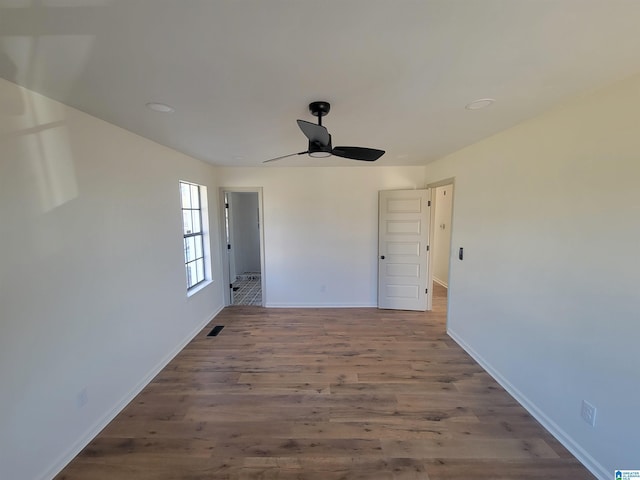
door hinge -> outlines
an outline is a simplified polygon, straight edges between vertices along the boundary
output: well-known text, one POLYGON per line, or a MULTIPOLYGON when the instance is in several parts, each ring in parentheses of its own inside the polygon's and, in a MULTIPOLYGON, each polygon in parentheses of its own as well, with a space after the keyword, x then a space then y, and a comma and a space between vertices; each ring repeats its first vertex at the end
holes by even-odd
POLYGON ((430 247, 428 244, 426 247, 426 251, 430 251, 430 247))
POLYGON ((431 205, 431 201, 429 200, 427 204, 428 207, 432 206, 431 205))
POLYGON ((425 294, 429 293, 428 292, 428 288, 426 289, 425 290, 425 294))
POLYGON ((227 246, 228 251, 229 250, 231 250, 231 246, 229 243, 227 246))
POLYGON ((229 288, 232 289, 233 289, 233 284, 229 284, 229 288))
POLYGON ((225 203, 225 208, 228 209, 229 207, 229 203, 225 203))

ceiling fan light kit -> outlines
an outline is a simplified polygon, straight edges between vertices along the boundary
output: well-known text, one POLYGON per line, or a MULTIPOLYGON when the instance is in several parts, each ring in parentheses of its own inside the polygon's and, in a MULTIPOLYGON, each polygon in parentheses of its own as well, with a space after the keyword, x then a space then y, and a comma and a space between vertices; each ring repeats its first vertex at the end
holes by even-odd
POLYGON ((318 118, 317 124, 302 120, 297 120, 298 125, 301 130, 308 140, 308 149, 302 152, 281 156, 264 161, 263 163, 271 162, 292 156, 307 154, 311 157, 316 158, 328 157, 332 155, 352 160, 369 161, 374 161, 381 157, 386 151, 382 150, 361 147, 341 146, 333 148, 332 143, 331 136, 326 128, 322 124, 322 117, 327 115, 330 110, 330 103, 325 101, 316 101, 309 104, 309 109, 312 115, 318 118))
POLYGON ((311 157, 316 158, 324 158, 328 157, 332 155, 331 151, 324 151, 318 150, 320 151, 309 151, 308 155, 311 157))

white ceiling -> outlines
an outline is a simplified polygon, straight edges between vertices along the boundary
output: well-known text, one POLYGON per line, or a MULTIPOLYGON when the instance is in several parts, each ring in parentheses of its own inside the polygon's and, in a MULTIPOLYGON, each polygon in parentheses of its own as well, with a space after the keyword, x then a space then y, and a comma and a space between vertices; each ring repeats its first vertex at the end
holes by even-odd
MULTIPOLYGON (((640 0, 83 0, 0 0, 0 76, 160 143, 216 165, 254 166, 269 158, 307 149, 306 139, 296 125, 295 119, 315 121, 306 108, 311 100, 328 100, 333 106, 324 121, 336 145, 353 145, 387 150, 377 165, 414 165, 426 163, 532 117, 568 98, 640 72, 640 0), (469 111, 464 108, 471 100, 493 97, 497 102, 485 110, 469 111), (164 102, 176 108, 175 114, 161 114, 148 110, 146 102, 164 102)), ((301 156, 267 164, 268 169, 280 165, 344 165, 367 164, 338 158, 317 159, 301 156)))

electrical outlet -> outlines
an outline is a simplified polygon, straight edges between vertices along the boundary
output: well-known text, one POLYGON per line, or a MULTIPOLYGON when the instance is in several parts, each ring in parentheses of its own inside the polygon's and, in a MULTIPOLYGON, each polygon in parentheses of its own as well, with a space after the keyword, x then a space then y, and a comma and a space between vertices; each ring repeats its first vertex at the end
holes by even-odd
POLYGON ((86 386, 85 388, 81 389, 76 396, 76 407, 79 409, 85 406, 88 402, 88 394, 86 386))
POLYGON ((581 410, 581 416, 585 422, 594 427, 596 418, 596 407, 585 400, 583 400, 581 410))

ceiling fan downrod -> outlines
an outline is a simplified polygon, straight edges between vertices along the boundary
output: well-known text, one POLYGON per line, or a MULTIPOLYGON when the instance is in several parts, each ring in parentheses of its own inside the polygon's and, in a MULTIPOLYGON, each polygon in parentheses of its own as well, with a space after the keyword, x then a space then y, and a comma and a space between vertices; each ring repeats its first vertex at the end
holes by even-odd
POLYGON ((312 115, 318 117, 318 125, 322 127, 322 117, 328 114, 330 110, 330 103, 325 101, 316 101, 309 104, 309 109, 312 115))

